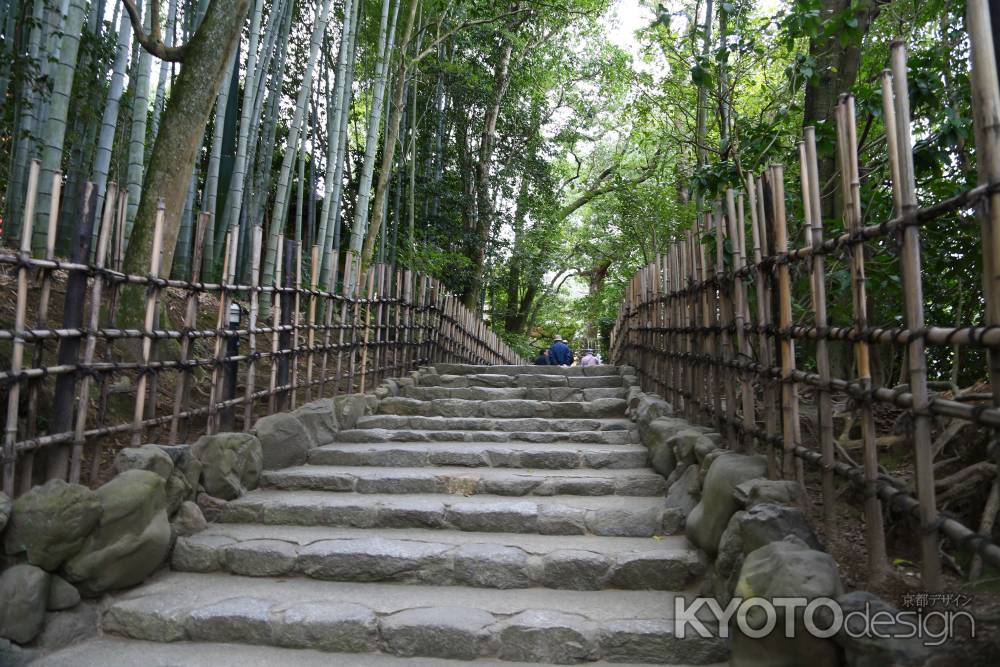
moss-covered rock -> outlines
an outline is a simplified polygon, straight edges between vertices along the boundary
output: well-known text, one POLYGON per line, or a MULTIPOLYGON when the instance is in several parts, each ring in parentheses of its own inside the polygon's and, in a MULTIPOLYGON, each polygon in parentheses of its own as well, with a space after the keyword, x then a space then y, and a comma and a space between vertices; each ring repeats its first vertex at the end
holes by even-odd
POLYGON ((99 522, 102 510, 100 501, 95 492, 81 485, 67 483, 59 479, 55 479, 33 488, 15 501, 10 529, 6 533, 5 546, 7 553, 12 555, 25 552, 30 563, 49 571, 57 569, 64 561, 78 552, 84 541, 99 522))
POLYGON ((201 484, 209 495, 228 500, 236 499, 244 493, 257 487, 263 466, 263 453, 261 443, 255 435, 243 433, 222 433, 203 436, 192 446, 192 454, 202 465, 201 484))

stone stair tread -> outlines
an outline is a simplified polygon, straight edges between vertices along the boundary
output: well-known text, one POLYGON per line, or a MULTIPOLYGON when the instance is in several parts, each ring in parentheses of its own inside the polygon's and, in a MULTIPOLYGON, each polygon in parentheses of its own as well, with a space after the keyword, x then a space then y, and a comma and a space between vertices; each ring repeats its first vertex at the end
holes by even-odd
POLYGON ((355 581, 404 582, 410 584, 455 585, 502 589, 539 587, 578 590, 622 589, 627 590, 685 590, 704 574, 705 562, 682 536, 658 539, 567 536, 558 540, 537 535, 409 529, 365 530, 247 524, 243 525, 216 525, 196 535, 178 538, 171 563, 175 570, 193 572, 225 572, 254 577, 304 576, 326 581, 355 581))
POLYGON ((457 418, 478 417, 489 419, 511 418, 516 419, 530 418, 557 419, 583 419, 620 418, 624 417, 627 404, 624 398, 603 398, 590 401, 553 401, 525 399, 514 399, 487 401, 462 398, 426 399, 402 397, 387 397, 380 402, 379 415, 449 417, 457 418))
POLYGON ((437 363, 433 365, 438 374, 501 374, 505 375, 516 374, 546 374, 572 376, 603 375, 619 375, 620 367, 611 365, 600 365, 588 367, 574 366, 567 367, 559 366, 519 365, 499 365, 489 366, 447 363, 437 363))
POLYGON ((620 444, 636 442, 638 438, 637 434, 632 430, 576 431, 503 431, 405 428, 373 428, 369 427, 344 430, 337 433, 337 442, 365 443, 382 442, 571 442, 609 444, 620 444))
POLYGON ((264 472, 262 482, 269 486, 285 489, 317 489, 339 492, 378 493, 437 493, 457 495, 492 493, 507 496, 570 494, 575 495, 611 495, 650 496, 663 494, 665 479, 650 468, 614 469, 597 469, 589 468, 532 470, 513 468, 475 468, 451 466, 423 467, 395 467, 303 465, 264 472))
POLYGON ((647 460, 647 448, 637 444, 613 444, 560 442, 546 443, 516 442, 498 443, 484 442, 454 443, 450 442, 354 443, 341 442, 322 446, 309 451, 310 463, 332 465, 408 466, 456 465, 465 467, 540 468, 628 468, 645 467, 647 460))
POLYGON ((400 388, 400 396, 420 400, 454 399, 487 401, 502 400, 541 400, 554 402, 569 401, 587 401, 602 398, 625 398, 628 392, 623 386, 582 388, 558 387, 498 387, 481 385, 460 387, 435 385, 433 386, 407 386, 400 388))
MULTIPOLYGON (((481 667, 537 667, 541 664, 479 659, 473 661, 407 657, 368 653, 332 653, 307 649, 292 649, 254 645, 204 642, 183 642, 163 643, 107 637, 103 637, 82 643, 43 657, 31 664, 37 667, 163 667, 282 667, 329 667, 333 665, 340 667, 455 667, 464 663, 481 667)), ((587 664, 593 667, 609 667, 613 663, 596 662, 587 664)), ((630 667, 630 664, 614 663, 614 667, 630 667)), ((724 667, 724 662, 705 667, 724 667)))
POLYGON ((176 641, 233 642, 354 652, 380 651, 405 656, 464 658, 492 657, 539 662, 583 662, 602 659, 625 662, 713 663, 725 659, 728 649, 725 640, 675 636, 673 612, 677 598, 692 599, 693 593, 662 591, 575 591, 534 588, 510 590, 400 584, 331 582, 294 578, 255 578, 226 575, 165 572, 110 601, 104 616, 104 632, 134 639, 168 642, 176 641))
POLYGON ((696 552, 695 548, 684 535, 650 537, 625 537, 582 535, 566 535, 554 540, 551 536, 517 533, 464 532, 418 528, 391 528, 374 531, 362 528, 253 524, 237 524, 215 523, 191 538, 219 537, 241 542, 256 540, 277 540, 304 546, 323 540, 366 539, 376 537, 385 539, 455 545, 478 543, 514 546, 533 554, 543 554, 562 549, 585 551, 604 554, 619 553, 665 553, 696 552))
POLYGON ((385 528, 413 527, 446 528, 477 532, 539 533, 553 535, 585 534, 642 537, 664 534, 663 521, 668 511, 663 497, 623 496, 583 496, 565 495, 520 497, 489 495, 454 496, 446 494, 361 494, 303 490, 291 491, 259 489, 228 503, 223 511, 222 520, 228 523, 253 523, 385 528))
POLYGON ((431 430, 486 431, 516 432, 527 431, 545 431, 568 432, 591 431, 628 431, 634 426, 633 422, 625 417, 613 418, 558 418, 536 417, 498 418, 488 417, 459 417, 384 415, 361 416, 356 422, 355 429, 377 428, 396 429, 431 430))

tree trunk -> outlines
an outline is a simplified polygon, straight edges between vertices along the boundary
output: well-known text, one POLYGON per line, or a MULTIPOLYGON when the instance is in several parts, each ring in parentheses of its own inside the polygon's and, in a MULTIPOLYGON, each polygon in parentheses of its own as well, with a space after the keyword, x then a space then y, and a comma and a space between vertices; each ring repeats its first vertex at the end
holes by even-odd
MULTIPOLYGON (((159 198, 165 201, 163 254, 161 275, 169 275, 190 179, 207 121, 249 8, 250 0, 212 0, 198 29, 188 43, 183 66, 171 92, 153 148, 143 184, 138 213, 125 260, 125 272, 142 275, 148 272, 154 219, 159 198)), ((130 325, 141 318, 143 292, 133 288, 123 293, 122 314, 130 325)))

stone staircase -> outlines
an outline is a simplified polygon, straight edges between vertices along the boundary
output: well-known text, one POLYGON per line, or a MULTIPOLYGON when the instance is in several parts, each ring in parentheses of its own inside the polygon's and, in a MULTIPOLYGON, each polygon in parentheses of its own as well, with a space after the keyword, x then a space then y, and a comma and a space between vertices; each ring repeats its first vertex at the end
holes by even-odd
POLYGON ((646 466, 646 452, 626 414, 625 389, 617 368, 487 367, 443 365, 380 403, 379 413, 360 418, 355 428, 339 432, 337 442, 311 450, 307 465, 265 472, 262 487, 228 504, 219 523, 192 537, 178 539, 170 570, 112 600, 103 618, 106 637, 49 657, 45 665, 372 665, 487 664, 646 663, 702 665, 726 660, 727 648, 721 640, 674 636, 674 599, 695 591, 706 566, 683 536, 663 536, 664 479, 646 466))

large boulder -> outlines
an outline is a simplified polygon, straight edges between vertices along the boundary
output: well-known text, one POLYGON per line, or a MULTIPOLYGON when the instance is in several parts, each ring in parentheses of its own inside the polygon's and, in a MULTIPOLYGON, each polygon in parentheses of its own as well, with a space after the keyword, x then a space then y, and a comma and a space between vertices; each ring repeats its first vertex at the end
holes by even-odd
POLYGON ((247 491, 257 487, 263 466, 263 455, 261 443, 255 435, 243 433, 220 433, 222 434, 202 436, 192 447, 192 455, 202 463, 201 484, 209 495, 228 500, 237 498, 247 491))
POLYGON ((737 485, 750 479, 766 476, 767 470, 766 458, 760 456, 749 456, 733 453, 727 453, 718 457, 712 462, 702 485, 701 499, 691 512, 686 523, 686 532, 690 540, 710 555, 716 554, 721 536, 732 515, 740 508, 733 491, 737 485))
POLYGON ((7 495, 0 491, 0 532, 1 534, 7 525, 7 524, 13 509, 13 502, 7 495))
POLYGON ((50 571, 57 569, 65 560, 78 552, 84 541, 101 519, 101 503, 95 492, 81 485, 67 483, 59 479, 53 479, 43 485, 34 487, 15 501, 10 529, 6 532, 5 549, 11 555, 27 551, 28 562, 50 571))
POLYGON ((754 479, 737 485, 735 492, 735 497, 740 504, 748 509, 758 504, 765 503, 784 505, 800 505, 803 499, 803 493, 801 485, 795 480, 780 480, 754 479))
POLYGON ((338 429, 333 399, 321 399, 302 405, 291 413, 300 421, 315 443, 319 445, 335 442, 338 429))
POLYGON ((782 505, 762 503, 753 506, 743 514, 739 524, 740 534, 743 545, 744 553, 748 554, 772 542, 780 541, 790 535, 797 537, 812 549, 822 549, 807 517, 800 508, 782 505))
POLYGON ((740 534, 740 522, 745 512, 737 511, 731 518, 720 539, 718 553, 713 568, 713 594, 719 600, 720 604, 727 605, 731 599, 735 589, 744 558, 743 543, 740 534))
POLYGON ((127 587, 141 582, 163 562, 169 549, 171 534, 166 509, 165 481, 159 476, 149 471, 129 470, 117 476, 99 488, 96 492, 102 507, 101 520, 95 531, 87 538, 80 552, 65 564, 66 577, 76 585, 84 595, 96 595, 106 591, 127 587))
POLYGON ((173 516, 183 502, 192 500, 197 496, 203 465, 192 453, 191 445, 155 445, 170 457, 173 463, 173 470, 167 479, 166 488, 168 503, 168 515, 173 516))
MULTIPOLYGON (((767 599, 782 597, 797 597, 809 599, 826 598, 835 599, 843 593, 836 564, 829 554, 809 548, 793 537, 788 540, 772 543, 749 554, 744 560, 735 590, 736 596, 746 599, 756 597, 767 599)), ((814 667, 835 667, 840 664, 837 646, 832 640, 815 637, 806 630, 803 606, 792 612, 775 605, 777 621, 771 633, 761 638, 751 638, 733 627, 731 663, 732 667, 800 667, 805 664, 814 667), (792 637, 785 636, 786 624, 791 620, 793 629, 792 637), (786 618, 786 613, 795 613, 794 620, 786 618)), ((748 610, 747 621, 750 628, 762 628, 765 623, 764 611, 757 606, 748 610)), ((819 621, 817 615, 817 626, 824 627, 819 621)))
POLYGON ((844 650, 847 667, 883 667, 887 665, 902 667, 914 667, 926 665, 933 655, 932 649, 924 645, 921 639, 912 633, 912 627, 895 621, 899 616, 899 611, 874 594, 864 591, 854 591, 836 598, 845 618, 844 625, 832 639, 844 650), (881 619, 889 619, 880 621, 877 630, 880 636, 874 636, 871 625, 864 620, 877 617, 881 619))
POLYGON ((634 420, 641 425, 647 424, 658 418, 665 417, 670 417, 673 413, 672 406, 657 394, 640 394, 634 408, 631 408, 634 420))
POLYGON ((22 644, 29 642, 35 638, 42 629, 50 589, 50 575, 40 568, 32 565, 17 565, 4 571, 0 577, 0 637, 22 644))
POLYGON ((353 429, 360 418, 374 413, 378 406, 378 399, 373 395, 355 394, 337 396, 333 401, 337 426, 343 430, 353 429))
POLYGON ((277 413, 260 419, 254 424, 253 432, 260 441, 263 454, 263 468, 267 470, 284 468, 303 464, 306 462, 309 450, 316 446, 315 440, 300 420, 292 413, 277 413))
POLYGON ((669 487, 665 500, 665 510, 664 529, 670 534, 679 533, 683 528, 686 518, 698 503, 698 467, 692 464, 688 466, 675 482, 669 487))
POLYGON ((174 463, 171 457, 160 447, 154 444, 148 444, 141 447, 135 448, 131 447, 120 450, 115 459, 115 467, 118 472, 135 469, 151 471, 159 475, 165 480, 169 478, 174 468, 174 463))
POLYGON ((689 427, 688 423, 684 420, 666 417, 661 417, 644 424, 640 422, 639 429, 640 441, 648 450, 648 456, 651 466, 663 476, 669 477, 676 466, 676 460, 673 448, 670 444, 670 439, 679 432, 689 427))

